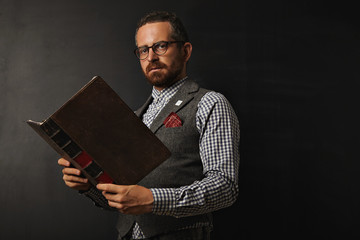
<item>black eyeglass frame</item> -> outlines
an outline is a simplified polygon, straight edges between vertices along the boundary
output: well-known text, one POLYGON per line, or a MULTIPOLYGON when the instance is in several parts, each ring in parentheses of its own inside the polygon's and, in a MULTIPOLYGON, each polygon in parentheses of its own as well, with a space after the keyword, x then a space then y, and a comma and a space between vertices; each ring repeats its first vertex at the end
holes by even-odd
POLYGON ((137 57, 137 58, 141 60, 145 60, 149 55, 149 49, 151 48, 155 54, 159 56, 164 55, 167 51, 170 44, 182 42, 184 45, 185 41, 181 41, 177 40, 179 41, 160 41, 155 43, 151 46, 149 46, 139 47, 134 49, 134 53, 137 57), (163 43, 166 43, 166 48, 164 52, 159 54, 154 50, 154 46, 155 47, 159 45, 163 43), (140 58, 139 49, 141 48, 146 48, 147 52, 147 53, 146 57, 142 58, 140 58))

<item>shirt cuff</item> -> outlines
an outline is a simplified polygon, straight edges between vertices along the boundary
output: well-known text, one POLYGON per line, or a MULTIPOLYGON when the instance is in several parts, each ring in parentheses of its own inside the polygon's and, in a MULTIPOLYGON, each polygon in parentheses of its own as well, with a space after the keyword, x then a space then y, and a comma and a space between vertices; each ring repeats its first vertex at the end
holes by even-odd
POLYGON ((172 215, 176 208, 176 196, 175 189, 169 188, 152 188, 150 189, 153 195, 154 201, 153 206, 152 213, 159 215, 172 215))

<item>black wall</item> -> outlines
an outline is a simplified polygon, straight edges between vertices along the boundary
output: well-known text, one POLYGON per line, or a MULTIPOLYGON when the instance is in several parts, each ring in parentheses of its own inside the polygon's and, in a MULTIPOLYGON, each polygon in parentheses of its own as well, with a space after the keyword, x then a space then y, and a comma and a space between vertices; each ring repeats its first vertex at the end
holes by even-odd
POLYGON ((286 239, 318 238, 323 239, 353 239, 359 237, 360 167, 357 151, 359 141, 358 128, 358 103, 360 50, 359 43, 360 38, 358 13, 355 7, 342 3, 333 4, 302 0, 299 4, 275 1, 201 1, 152 1, 38 0, 0 0, 0 239, 116 239, 116 213, 103 211, 93 206, 91 202, 64 185, 60 168, 57 164, 58 155, 25 124, 26 119, 42 120, 50 115, 95 75, 101 75, 133 109, 139 108, 150 92, 150 87, 143 78, 138 62, 133 53, 136 22, 146 12, 153 9, 174 10, 182 19, 188 30, 194 50, 189 66, 189 75, 196 78, 203 86, 223 93, 231 102, 241 122, 241 159, 239 200, 231 207, 215 213, 215 235, 220 239, 261 239, 271 237, 286 239))

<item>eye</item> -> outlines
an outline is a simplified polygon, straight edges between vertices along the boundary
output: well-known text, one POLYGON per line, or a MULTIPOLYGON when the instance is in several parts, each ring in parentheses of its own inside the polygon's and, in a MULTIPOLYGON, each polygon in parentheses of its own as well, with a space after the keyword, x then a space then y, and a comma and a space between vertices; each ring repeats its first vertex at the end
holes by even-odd
POLYGON ((163 51, 167 49, 167 42, 159 42, 155 44, 155 49, 161 51, 163 51))
POLYGON ((137 49, 139 50, 138 51, 140 55, 143 55, 148 53, 148 47, 141 47, 137 49))

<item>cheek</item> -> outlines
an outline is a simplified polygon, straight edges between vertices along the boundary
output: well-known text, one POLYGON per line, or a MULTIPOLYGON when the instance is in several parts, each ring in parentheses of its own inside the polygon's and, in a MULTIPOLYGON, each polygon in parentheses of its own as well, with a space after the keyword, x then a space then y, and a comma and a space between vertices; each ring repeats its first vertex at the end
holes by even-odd
POLYGON ((140 61, 140 65, 142 70, 145 72, 146 72, 147 62, 145 61, 140 61))
POLYGON ((166 57, 164 57, 160 59, 161 63, 165 65, 167 69, 174 67, 175 64, 176 66, 176 59, 168 57, 164 56, 166 57))

